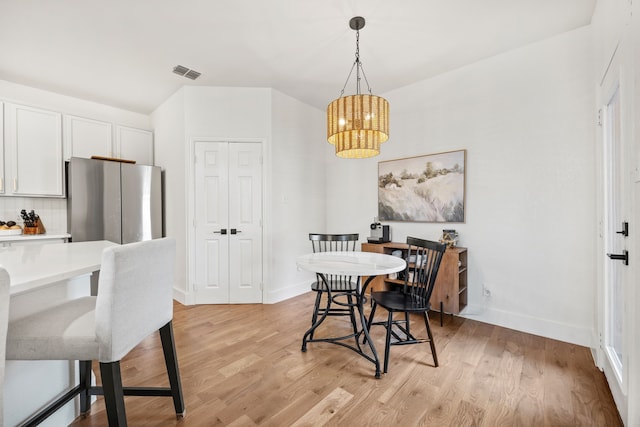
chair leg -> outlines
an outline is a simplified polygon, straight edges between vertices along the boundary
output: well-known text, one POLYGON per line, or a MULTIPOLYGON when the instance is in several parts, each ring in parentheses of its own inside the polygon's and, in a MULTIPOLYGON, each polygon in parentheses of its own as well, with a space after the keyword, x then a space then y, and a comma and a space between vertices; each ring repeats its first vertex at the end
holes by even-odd
MULTIPOLYGON (((312 326, 316 323, 318 316, 320 308, 320 304, 322 296, 322 291, 317 291, 316 294, 316 298, 313 312, 312 317, 312 326)), ((309 337, 309 339, 313 340, 313 334, 313 330, 309 337)))
POLYGON ((80 389, 79 393, 80 399, 80 411, 81 415, 85 416, 90 412, 91 399, 90 401, 91 396, 90 393, 91 383, 92 361, 79 361, 79 381, 80 389))
POLYGON ((426 310, 423 314, 430 345, 433 358, 435 367, 439 367, 437 356, 435 344, 430 325, 430 324, 426 310))
MULTIPOLYGON (((372 299, 372 306, 367 324, 367 328, 370 333, 371 329, 371 325, 372 326, 375 313, 377 307, 377 303, 372 299)), ((366 342, 366 334, 363 339, 363 344, 367 343, 366 342)))
POLYGON ((349 294, 347 296, 348 306, 349 304, 350 317, 353 328, 354 334, 356 335, 356 339, 357 339, 358 329, 356 321, 354 304, 353 299, 353 295, 349 294))
POLYGON ((407 334, 406 339, 409 340, 411 339, 410 324, 409 312, 406 312, 404 313, 405 317, 405 322, 406 336, 407 334))
POLYGON ((185 413, 185 408, 177 360, 177 356, 175 347, 175 343, 172 325, 172 320, 159 330, 161 339, 170 386, 174 403, 174 407, 178 418, 182 418, 185 413))
POLYGON ((393 312, 389 310, 388 314, 388 318, 386 328, 387 329, 386 334, 385 349, 385 353, 383 373, 387 373, 388 369, 388 365, 390 353, 391 341, 391 336, 393 321, 393 312))
POLYGON ((106 411, 107 413, 108 423, 110 427, 123 427, 127 426, 126 413, 124 403, 124 395, 122 385, 122 381, 119 361, 107 363, 100 363, 100 367, 106 411))

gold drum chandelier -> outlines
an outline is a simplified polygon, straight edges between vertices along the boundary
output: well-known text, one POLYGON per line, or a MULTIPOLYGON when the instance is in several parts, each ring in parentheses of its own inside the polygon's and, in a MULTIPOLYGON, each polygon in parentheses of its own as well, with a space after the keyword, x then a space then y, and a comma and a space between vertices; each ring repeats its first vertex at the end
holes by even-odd
POLYGON ((359 30, 365 26, 365 19, 361 17, 354 17, 349 22, 350 28, 356 31, 356 47, 355 60, 339 97, 330 103, 327 108, 327 136, 328 142, 334 145, 337 157, 348 158, 364 158, 376 156, 380 151, 380 144, 387 141, 389 133, 389 106, 388 101, 381 97, 372 94, 359 57, 359 30), (354 68, 356 69, 356 95, 342 96, 354 68), (360 94, 360 80, 364 77, 369 94, 360 94))

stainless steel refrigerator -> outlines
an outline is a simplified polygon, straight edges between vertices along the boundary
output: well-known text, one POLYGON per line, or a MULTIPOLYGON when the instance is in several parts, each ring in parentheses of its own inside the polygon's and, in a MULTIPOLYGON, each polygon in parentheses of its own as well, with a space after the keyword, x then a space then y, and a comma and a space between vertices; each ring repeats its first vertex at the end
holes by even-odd
POLYGON ((162 200, 161 169, 158 167, 103 160, 78 158, 70 158, 67 171, 67 215, 68 231, 73 242, 85 241, 106 240, 121 244, 158 238, 162 237, 162 200))

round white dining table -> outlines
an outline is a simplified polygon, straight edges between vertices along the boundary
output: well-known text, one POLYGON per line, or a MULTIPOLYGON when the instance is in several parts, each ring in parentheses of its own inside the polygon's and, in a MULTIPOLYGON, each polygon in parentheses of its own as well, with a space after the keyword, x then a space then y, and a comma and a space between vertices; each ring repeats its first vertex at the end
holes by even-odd
POLYGON ((405 260, 399 257, 378 253, 350 251, 346 252, 321 252, 308 254, 297 257, 296 262, 298 268, 318 274, 324 283, 328 294, 327 303, 327 308, 322 315, 303 336, 302 351, 306 352, 307 343, 314 342, 328 342, 349 348, 373 363, 376 369, 375 376, 380 379, 380 364, 375 346, 369 334, 363 306, 366 290, 371 281, 378 275, 384 275, 404 270, 406 266, 405 260), (335 275, 342 276, 349 276, 357 278, 358 288, 355 305, 358 310, 361 324, 360 329, 353 334, 338 337, 311 339, 315 330, 320 326, 327 316, 331 303, 345 305, 334 300, 326 277, 335 275), (371 349, 371 355, 367 354, 360 345, 360 335, 364 335, 364 342, 371 349), (344 341, 352 338, 356 340, 353 346, 344 341), (359 278, 366 277, 364 284, 359 278))

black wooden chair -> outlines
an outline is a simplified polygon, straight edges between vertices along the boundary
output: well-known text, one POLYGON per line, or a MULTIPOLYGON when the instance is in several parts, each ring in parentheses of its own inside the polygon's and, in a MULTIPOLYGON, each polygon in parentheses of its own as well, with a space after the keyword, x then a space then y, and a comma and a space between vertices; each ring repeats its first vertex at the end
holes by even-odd
POLYGON ((387 373, 391 345, 398 345, 415 344, 429 342, 435 366, 438 367, 438 362, 435 345, 429 322, 428 313, 430 306, 430 298, 433 291, 441 261, 446 248, 446 244, 411 237, 407 237, 407 242, 409 246, 407 258, 407 268, 404 275, 404 285, 398 290, 372 292, 371 296, 373 304, 367 324, 370 329, 372 325, 382 325, 386 327, 386 335, 384 365, 383 373, 387 373), (410 324, 410 313, 422 313, 426 328, 427 338, 417 338, 411 333, 410 324), (373 322, 377 306, 382 307, 388 311, 388 316, 386 321, 373 322), (394 313, 404 313, 404 319, 394 319, 394 313))
MULTIPOLYGON (((326 286, 320 275, 317 275, 316 280, 311 286, 312 291, 316 292, 316 298, 312 318, 312 326, 316 323, 319 316, 323 316, 326 311, 326 316, 349 316, 355 333, 357 333, 357 328, 354 308, 356 303, 358 285, 357 279, 350 276, 326 275, 326 279, 329 286, 332 301, 327 300, 326 305, 322 306, 322 298, 328 296, 326 286), (346 303, 339 302, 339 298, 343 296, 346 298, 346 303)), ((359 238, 359 234, 327 234, 309 233, 309 239, 312 244, 313 252, 355 251, 356 245, 359 238)), ((309 339, 313 339, 313 334, 312 332, 309 339)))

